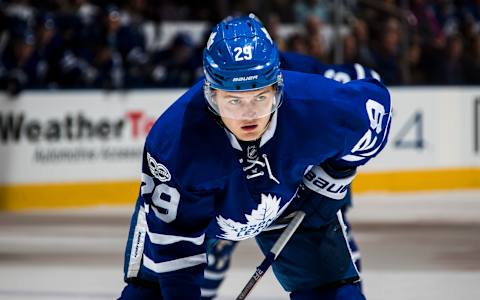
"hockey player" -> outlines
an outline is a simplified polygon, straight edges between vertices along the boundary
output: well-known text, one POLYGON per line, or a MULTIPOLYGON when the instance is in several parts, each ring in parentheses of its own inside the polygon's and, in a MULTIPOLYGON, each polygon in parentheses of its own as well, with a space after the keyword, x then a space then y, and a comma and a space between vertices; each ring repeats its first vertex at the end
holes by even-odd
MULTIPOLYGON (((359 64, 329 65, 321 63, 312 57, 292 52, 280 52, 280 69, 308 73, 319 74, 343 83, 358 79, 373 78, 380 80, 379 74, 372 70, 364 67, 359 64)), ((204 272, 204 279, 201 286, 201 300, 210 300, 215 298, 218 292, 219 288, 225 277, 230 266, 230 261, 237 244, 235 241, 221 240, 213 238, 207 242, 213 246, 208 248, 208 263, 204 272)), ((341 209, 342 215, 346 228, 347 238, 354 262, 359 272, 361 267, 360 253, 357 245, 351 233, 351 228, 347 220, 346 213, 352 204, 351 199, 351 190, 349 187, 346 195, 343 200, 344 204, 341 209)))
POLYGON ((142 184, 132 220, 125 258, 125 279, 127 283, 119 299, 176 299, 200 299, 200 287, 207 262, 207 239, 214 238, 236 241, 255 237, 263 252, 267 253, 282 231, 282 227, 295 211, 301 210, 306 213, 305 219, 272 266, 275 276, 292 299, 356 300, 364 298, 357 284, 359 275, 352 260, 340 212, 348 186, 355 176, 356 168, 378 154, 386 143, 391 116, 389 93, 381 83, 373 79, 353 81, 343 84, 319 75, 280 70, 278 51, 264 27, 254 18, 243 17, 220 22, 213 30, 204 52, 204 78, 182 96, 159 118, 149 133, 144 148, 142 184))

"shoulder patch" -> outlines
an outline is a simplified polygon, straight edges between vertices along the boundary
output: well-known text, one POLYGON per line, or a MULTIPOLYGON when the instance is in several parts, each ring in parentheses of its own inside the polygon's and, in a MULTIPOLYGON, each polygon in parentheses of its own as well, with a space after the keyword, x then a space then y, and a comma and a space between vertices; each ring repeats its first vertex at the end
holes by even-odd
POLYGON ((163 164, 159 163, 157 163, 153 157, 147 152, 147 160, 150 171, 153 176, 158 179, 162 182, 166 182, 171 180, 171 175, 168 170, 163 164))

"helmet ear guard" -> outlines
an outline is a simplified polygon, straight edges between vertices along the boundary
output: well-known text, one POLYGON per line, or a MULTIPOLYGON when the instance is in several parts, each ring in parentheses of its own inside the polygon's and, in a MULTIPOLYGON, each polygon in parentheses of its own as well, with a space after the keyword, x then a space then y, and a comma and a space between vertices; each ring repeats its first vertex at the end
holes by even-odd
POLYGON ((204 96, 207 101, 208 106, 209 110, 216 114, 216 115, 220 115, 220 114, 217 103, 214 97, 213 92, 214 94, 214 89, 210 87, 212 86, 210 84, 206 79, 204 82, 203 88, 204 96))

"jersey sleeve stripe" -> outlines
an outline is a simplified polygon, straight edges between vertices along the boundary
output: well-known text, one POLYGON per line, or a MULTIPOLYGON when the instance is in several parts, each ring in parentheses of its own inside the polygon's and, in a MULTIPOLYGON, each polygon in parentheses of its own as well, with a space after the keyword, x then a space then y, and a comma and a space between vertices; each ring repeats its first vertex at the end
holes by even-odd
POLYGON ((347 227, 343 219, 342 212, 339 210, 337 213, 337 218, 338 220, 341 225, 342 232, 345 240, 345 243, 347 247, 350 254, 351 259, 359 277, 360 277, 360 273, 355 263, 355 259, 351 248, 349 242, 348 244, 347 231, 347 227))
POLYGON ((367 157, 358 156, 349 154, 350 155, 346 155, 341 158, 346 161, 353 162, 363 160, 367 158, 367 157))
POLYGON ((140 269, 142 254, 144 249, 145 239, 145 232, 147 227, 144 208, 140 205, 138 209, 135 228, 131 245, 130 252, 126 274, 126 278, 136 277, 140 269))
MULTIPOLYGON (((201 235, 196 237, 192 237, 182 236, 174 234, 163 234, 152 232, 150 229, 148 222, 146 224, 147 228, 147 232, 149 239, 152 244, 161 245, 168 245, 173 244, 179 242, 190 242, 196 245, 202 245, 205 240, 205 233, 201 235)), ((145 204, 145 211, 148 215, 150 211, 150 205, 145 204)))
POLYGON ((155 263, 154 261, 144 254, 143 257, 143 265, 147 268, 157 273, 164 273, 178 270, 202 264, 207 262, 206 253, 203 253, 191 256, 177 259, 158 263, 155 263))
POLYGON ((202 236, 194 237, 189 237, 163 234, 153 233, 149 230, 148 231, 148 235, 151 243, 159 245, 167 245, 183 241, 190 242, 196 245, 202 245, 205 239, 205 234, 200 235, 202 236))
POLYGON ((205 269, 204 274, 205 279, 214 280, 220 280, 224 279, 226 272, 226 270, 221 272, 215 272, 207 270, 206 271, 205 269))
POLYGON ((201 291, 201 296, 207 298, 211 298, 216 296, 218 291, 218 289, 206 289, 202 288, 201 291))

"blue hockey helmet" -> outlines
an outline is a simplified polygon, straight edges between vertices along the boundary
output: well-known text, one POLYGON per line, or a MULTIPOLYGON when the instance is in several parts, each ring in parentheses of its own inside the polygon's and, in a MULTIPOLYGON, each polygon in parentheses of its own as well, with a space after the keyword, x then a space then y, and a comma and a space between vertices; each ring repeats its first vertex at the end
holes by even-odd
POLYGON ((249 17, 227 18, 214 27, 203 53, 203 68, 206 79, 204 89, 209 108, 215 113, 220 115, 212 91, 221 90, 235 92, 255 90, 274 85, 276 93, 270 113, 274 112, 281 103, 281 95, 283 91, 283 82, 280 67, 279 52, 266 29, 254 15, 250 13, 249 17))

